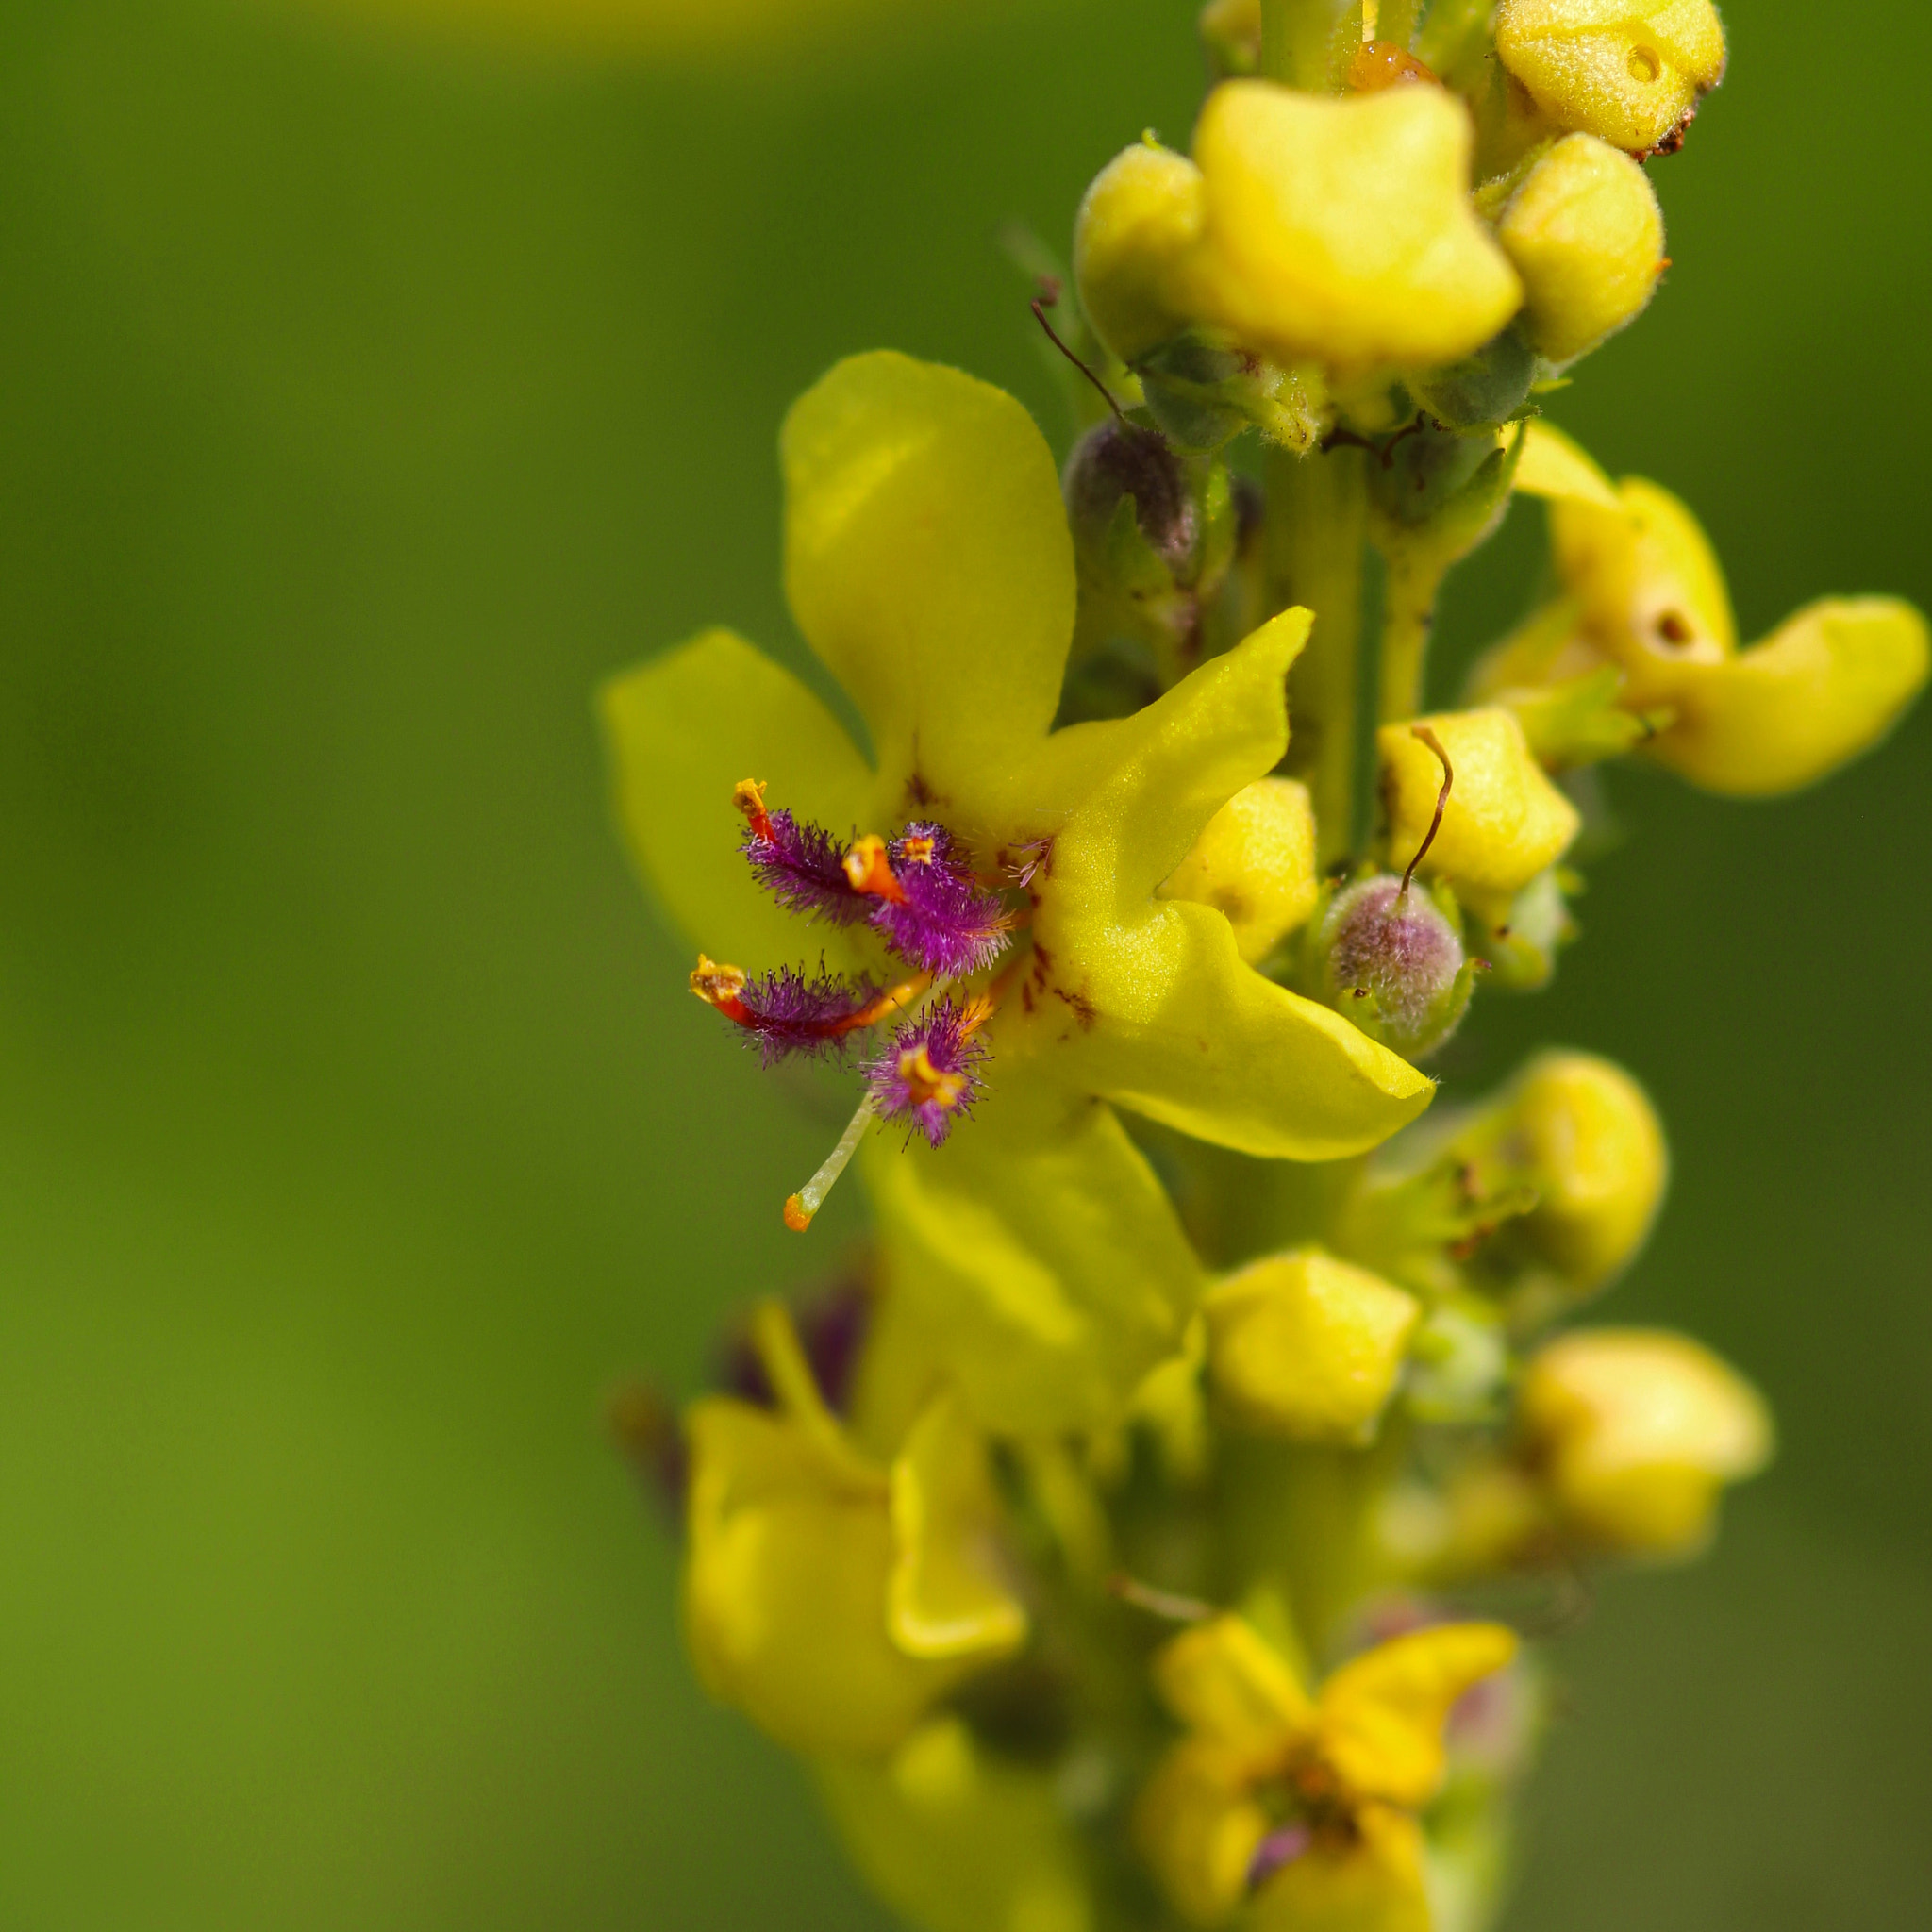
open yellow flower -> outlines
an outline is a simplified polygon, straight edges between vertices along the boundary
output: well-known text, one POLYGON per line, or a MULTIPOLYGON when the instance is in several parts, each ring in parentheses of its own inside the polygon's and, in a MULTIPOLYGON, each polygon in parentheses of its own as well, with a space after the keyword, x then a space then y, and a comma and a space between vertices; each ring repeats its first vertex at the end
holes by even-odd
POLYGON ((755 1339, 779 1407, 774 1410, 721 1395, 693 1403, 685 1423, 691 1456, 684 1598, 689 1643, 706 1685, 791 1747, 808 1752, 884 1753, 907 1736, 934 1701, 973 1671, 1016 1649, 1026 1634, 1026 1617, 991 1557, 996 1506, 980 1444, 956 1398, 942 1393, 927 1404, 889 1467, 864 1456, 822 1401, 784 1309, 769 1303, 758 1312, 755 1339))
POLYGON ((1157 894, 1224 805, 1275 766, 1287 743, 1285 675, 1307 631, 1307 613, 1290 611, 1132 717, 1052 731, 1075 606, 1074 566, 1058 479, 1045 443, 1019 404, 960 373, 881 352, 842 362, 795 406, 785 426, 787 591, 799 625, 866 721, 873 763, 798 679, 728 632, 712 631, 611 682, 602 697, 624 822, 641 869, 679 925, 721 958, 758 964, 794 961, 806 946, 861 971, 883 958, 867 925, 805 930, 760 889, 744 860, 730 798, 748 777, 819 826, 886 829, 914 815, 942 826, 985 874, 1025 884, 1027 934, 979 1036, 991 1050, 974 1117, 940 1150, 872 1138, 865 1157, 894 1309, 959 1380, 980 1419, 998 1428, 1048 1431, 1110 1421, 1147 1370, 1174 1348, 1202 1280, 1168 1198, 1111 1110, 1117 1105, 1204 1140, 1270 1158, 1324 1159, 1366 1150, 1421 1111, 1434 1091, 1426 1078, 1329 1010, 1280 988, 1245 964, 1229 918, 1208 906, 1157 894))
MULTIPOLYGON (((1541 425, 1516 487, 1550 496, 1552 539, 1562 592, 1485 657, 1472 675, 1471 695, 1516 709, 1540 755, 1556 763, 1571 758, 1573 724, 1587 700, 1597 707, 1592 731, 1606 708, 1632 722, 1626 742, 1707 790, 1740 796, 1778 794, 1812 783, 1880 741, 1924 683, 1932 659, 1924 616, 1902 600, 1881 597, 1827 598, 1803 608, 1755 646, 1740 649, 1722 568, 1691 512, 1668 491, 1637 476, 1614 485, 1581 452, 1541 425)), ((1591 738, 1583 755, 1601 755, 1605 742, 1591 738)))
POLYGON ((1252 1904, 1246 1924, 1278 1932, 1430 1932, 1419 1811, 1438 1793, 1445 1770, 1442 1727, 1466 1690, 1513 1659, 1518 1640, 1500 1624, 1462 1624, 1429 1627, 1382 1643, 1335 1671, 1312 1697, 1289 1665, 1244 1619, 1225 1615, 1175 1638, 1155 1660, 1157 1689, 1187 1731, 1154 1772, 1136 1807, 1136 1836, 1176 1908, 1193 1924, 1213 1927, 1252 1904))
POLYGON ((1191 323, 1225 330, 1243 347, 1284 364, 1313 362, 1345 375, 1383 367, 1426 368, 1459 360, 1497 334, 1522 302, 1522 284, 1469 202, 1472 127, 1462 104, 1437 87, 1408 87, 1343 98, 1320 97, 1257 79, 1225 82, 1209 96, 1194 133, 1192 160, 1144 144, 1124 151, 1091 185, 1075 228, 1075 272, 1086 310, 1108 347, 1130 363, 1191 323))

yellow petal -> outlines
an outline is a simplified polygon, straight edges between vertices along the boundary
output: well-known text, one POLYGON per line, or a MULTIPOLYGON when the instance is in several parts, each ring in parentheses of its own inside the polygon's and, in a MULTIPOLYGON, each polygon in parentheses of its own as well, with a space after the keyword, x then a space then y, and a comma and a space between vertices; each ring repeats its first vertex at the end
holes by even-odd
POLYGON ((1207 212, 1201 242, 1183 269, 1182 307, 1229 328, 1244 344, 1283 362, 1312 359, 1344 371, 1389 365, 1424 367, 1457 361, 1495 336, 1515 311, 1523 293, 1515 273, 1474 211, 1468 197, 1472 128, 1465 108, 1443 90, 1418 85, 1340 99, 1297 92, 1267 81, 1226 82, 1208 96, 1192 146, 1205 179, 1207 212))
POLYGON ((1095 1919, 1077 1837, 1060 1803, 1051 1771, 1015 1765, 985 1751, 958 1718, 942 1717, 924 1724, 883 1764, 824 1758, 814 1769, 822 1797, 849 1855, 874 1890, 895 1910, 926 1932, 1089 1932, 1095 1919))
POLYGON ((1552 362, 1565 363, 1578 357, 1634 318, 1649 303, 1664 263, 1662 215, 1647 175, 1630 157, 1586 133, 1565 137, 1533 166, 1498 222, 1498 239, 1524 283, 1527 331, 1536 349, 1552 362))
POLYGON ((1171 150, 1141 142, 1122 152, 1091 183, 1082 202, 1074 226, 1074 267, 1079 297, 1088 319, 1106 347, 1128 363, 1182 331, 1191 319, 1175 307, 1174 270, 1198 239, 1205 213, 1202 175, 1192 162, 1171 150))
POLYGON ((1726 54, 1722 25, 1711 0, 1505 0, 1496 16, 1496 47, 1503 62, 1547 116, 1562 126, 1582 129, 1634 154, 1656 147, 1693 111, 1701 92, 1717 84, 1726 54))
POLYGON ((891 1510, 896 1556, 888 1588, 888 1627, 894 1643, 913 1657, 992 1658, 1019 1647, 1027 1631, 1026 1612, 999 1574, 991 1552, 992 1526, 998 1512, 980 1439, 956 1394, 937 1397, 916 1424, 891 1471, 891 1510))
POLYGON ((1434 1796, 1443 1773, 1442 1728, 1453 1707, 1475 1683, 1509 1663, 1518 1649, 1518 1639, 1507 1627, 1487 1622, 1438 1625, 1391 1640, 1352 1660, 1324 1682, 1319 1700, 1319 1723, 1324 1755, 1353 1791, 1414 1809, 1434 1796))
POLYGON ((1002 1069, 995 1056, 996 1085, 963 1129, 938 1151, 875 1135, 863 1154, 903 1351, 919 1353, 956 1381, 985 1427, 1005 1433, 1049 1435, 1103 1428, 1115 1423, 1145 1374, 1175 1348, 1200 1289, 1200 1269, 1165 1191, 1109 1110, 1002 1069))
POLYGON ((891 1748, 961 1674, 960 1664, 912 1658, 889 1641, 885 1597, 894 1554, 885 1482, 866 1488, 832 1476, 817 1448, 786 1422, 742 1403, 718 1398, 694 1404, 686 1423, 691 1457, 684 1603, 688 1641, 701 1676, 713 1694, 737 1706, 780 1741, 796 1750, 877 1752, 891 1748))
POLYGON ((1772 1420, 1761 1397, 1737 1372, 1691 1339, 1663 1331, 1606 1329, 1573 1332, 1543 1347, 1527 1366, 1520 1395, 1522 1426, 1557 1503, 1578 1530, 1613 1549, 1664 1557, 1692 1552, 1707 1541, 1721 1487, 1757 1474, 1770 1459, 1774 1442, 1772 1420))
POLYGON ((1320 1843, 1278 1870, 1263 1886, 1250 1916, 1252 1932, 1431 1932, 1433 1922, 1426 1891, 1424 1838, 1414 1820, 1385 1806, 1361 1807, 1355 1818, 1357 1839, 1343 1848, 1320 1843))
POLYGON ((1517 491, 1554 500, 1574 499, 1616 513, 1624 508, 1613 481, 1574 440, 1541 418, 1526 423, 1512 485, 1517 491))
POLYGON ((1392 1391, 1422 1307, 1413 1296, 1374 1275, 1312 1248, 1257 1261, 1211 1288, 1202 1302, 1209 1338, 1208 1369, 1216 1394, 1248 1427, 1298 1440, 1351 1442, 1362 1441, 1373 1429, 1392 1391))
POLYGON ((1002 1022, 997 1042, 1002 1055, 1038 1057, 1053 1074, 1199 1138, 1273 1158, 1326 1159, 1367 1150, 1422 1111, 1434 1092, 1430 1081, 1328 1009, 1280 988, 1243 963, 1227 919, 1191 903, 1151 901, 1221 806, 1276 763, 1287 741, 1285 674, 1307 635, 1307 613, 1291 609, 1128 720, 1074 727, 1050 740, 1037 790, 1079 796, 1054 838, 1034 923, 1036 970, 1008 1000, 1023 1010, 1002 1022))
POLYGON ((1239 1752, 1276 1749, 1306 1727, 1312 1713, 1309 1699, 1287 1664, 1243 1617, 1225 1615, 1190 1628, 1169 1641, 1156 1657, 1153 1667, 1156 1690, 1177 1720, 1192 1731, 1239 1752))
POLYGON ((1229 919, 1242 960, 1257 964, 1286 935, 1309 918, 1319 892, 1312 803, 1307 786, 1296 780, 1269 776, 1246 786, 1213 816, 1185 858, 1159 889, 1159 897, 1183 899, 1210 907, 1229 919))
POLYGON ((1208 1927, 1224 1922, 1245 1898, 1247 1875, 1257 1849, 1269 1830, 1269 1815, 1249 1793, 1242 1763, 1225 1750, 1203 1740, 1190 1739, 1174 1746, 1158 1763, 1136 1801, 1133 1824, 1136 1844, 1176 1910, 1191 1924, 1208 1927))
POLYGON ((970 840, 985 834, 972 820, 976 777, 986 766, 1010 766, 1018 747, 1044 734, 1057 709, 1076 601, 1074 561, 1055 462, 1033 421, 1011 396, 954 370, 879 351, 841 361, 791 408, 781 437, 787 491, 786 586, 793 612, 809 643, 841 681, 868 724, 880 771, 917 784, 904 807, 917 806, 921 790, 970 840))
POLYGON ((1887 733, 1927 679, 1928 655, 1925 620, 1912 606, 1892 598, 1824 599, 1790 617, 1766 640, 1718 664, 1687 663, 1670 689, 1674 722, 1647 748, 1649 755, 1707 790, 1740 797, 1784 793, 1814 782, 1871 747, 1887 733))
POLYGON ((1664 673, 1686 661, 1716 661, 1736 650, 1736 628, 1722 568, 1697 519, 1676 496, 1644 478, 1627 477, 1619 485, 1621 514, 1578 502, 1560 502, 1552 507, 1551 534, 1559 576, 1581 607, 1584 628, 1600 648, 1624 665, 1631 675, 1630 701, 1638 707, 1667 700, 1674 680, 1664 673), (1638 655, 1654 641, 1670 647, 1663 658, 1638 655))
MULTIPOLYGON (((1421 866, 1423 874, 1444 878, 1478 902, 1505 902, 1564 854, 1580 826, 1578 813, 1536 763, 1515 714, 1500 707, 1436 715, 1415 722, 1434 732, 1450 758, 1455 778, 1439 830, 1421 866)), ((1402 867, 1421 846, 1433 819, 1444 776, 1441 762, 1406 723, 1381 726, 1377 738, 1389 819, 1391 864, 1402 867)))
POLYGON ((713 630, 608 681, 598 694, 618 815, 636 864, 688 940, 721 958, 755 970, 795 960, 837 935, 808 932, 799 919, 780 910, 755 880, 740 850, 745 823, 732 806, 733 787, 746 778, 767 781, 769 801, 842 834, 867 815, 873 780, 843 729, 798 679, 728 630, 713 630))

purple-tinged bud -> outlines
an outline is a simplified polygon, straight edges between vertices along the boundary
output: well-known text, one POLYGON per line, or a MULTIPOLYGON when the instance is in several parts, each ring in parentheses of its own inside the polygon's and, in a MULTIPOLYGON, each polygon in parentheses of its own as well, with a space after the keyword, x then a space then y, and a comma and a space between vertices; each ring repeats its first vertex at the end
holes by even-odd
POLYGON ((1160 433, 1110 419, 1089 432, 1074 449, 1063 478, 1070 523, 1078 545, 1103 547, 1122 499, 1130 498, 1140 535, 1177 582, 1187 582, 1201 533, 1201 519, 1185 464, 1160 433))
MULTIPOLYGON (((873 1307, 872 1291, 862 1272, 840 1276, 789 1307, 800 1346, 824 1405, 836 1415, 847 1415, 860 1354, 870 1329, 873 1307)), ((740 1320, 726 1331, 712 1381, 716 1389, 758 1407, 776 1409, 780 1405, 748 1320, 740 1320)))
POLYGON ((978 1070, 987 1051, 975 1035, 991 1009, 981 1000, 960 1007, 943 997, 918 1021, 901 1029, 888 1047, 865 1066, 876 1112, 885 1120, 902 1119, 922 1132, 935 1148, 943 1142, 956 1118, 969 1112, 982 1084, 978 1070))
POLYGON ((1010 918, 1000 897, 978 887, 964 855, 944 826, 915 821, 884 849, 886 874, 897 896, 876 896, 870 924, 902 958, 941 981, 970 975, 987 969, 1009 943, 1010 918))
POLYGON ((1411 1058, 1425 1056, 1452 1034, 1467 1008, 1473 975, 1455 923, 1427 890, 1405 884, 1394 874, 1379 874, 1346 888, 1333 901, 1316 937, 1324 993, 1330 1004, 1382 1043, 1411 1058))

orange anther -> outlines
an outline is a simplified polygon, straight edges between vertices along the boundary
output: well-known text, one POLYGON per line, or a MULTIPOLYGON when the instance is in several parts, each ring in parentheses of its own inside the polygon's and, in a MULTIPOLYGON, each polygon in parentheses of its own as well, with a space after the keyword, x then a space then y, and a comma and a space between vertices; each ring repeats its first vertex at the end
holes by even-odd
POLYGON ((901 858, 905 862, 927 866, 933 861, 935 840, 930 836, 915 836, 903 839, 900 842, 901 858))
POLYGON ((948 1109, 958 1104, 967 1084, 964 1074, 943 1072, 933 1065, 924 1043, 900 1054, 897 1064, 898 1076, 905 1083, 911 1104, 921 1106, 935 1103, 948 1109))
POLYGON ((788 1197, 784 1205, 783 1217, 786 1226, 793 1232, 805 1232, 810 1225, 813 1216, 806 1208, 799 1194, 793 1193, 788 1197))
POLYGON ((843 860, 843 867, 848 882, 857 893, 882 898, 894 903, 904 903, 906 894, 891 872, 885 841, 875 835, 867 835, 857 840, 843 860))
POLYGON ((748 779, 740 782, 733 788, 733 805, 749 821, 756 836, 769 840, 772 836, 771 821, 764 803, 766 782, 748 779))

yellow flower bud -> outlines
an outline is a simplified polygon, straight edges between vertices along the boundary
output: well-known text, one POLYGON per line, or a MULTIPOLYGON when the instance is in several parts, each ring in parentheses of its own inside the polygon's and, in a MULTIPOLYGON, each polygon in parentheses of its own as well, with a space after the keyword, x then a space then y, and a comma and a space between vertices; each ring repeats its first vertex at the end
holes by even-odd
POLYGON ((1264 81, 1232 81, 1209 95, 1192 146, 1206 184, 1206 227, 1182 276, 1184 303, 1201 319, 1224 325, 1243 344, 1284 364, 1310 359, 1344 372, 1384 365, 1432 367, 1461 360, 1507 323, 1522 299, 1518 277, 1474 212, 1468 194, 1472 128, 1463 105, 1441 89, 1421 84, 1340 99, 1299 92, 1264 81))
POLYGON ((1726 57, 1722 24, 1711 0, 1503 0, 1496 18, 1496 46, 1505 66, 1550 119, 1564 128, 1581 129, 1635 155, 1664 147, 1695 110, 1700 96, 1721 80, 1726 57))
POLYGON ((1645 1092, 1630 1075, 1608 1060, 1576 1052, 1552 1051, 1537 1057, 1517 1079, 1510 1104, 1511 1129, 1538 1193, 1538 1205, 1519 1224, 1535 1247, 1578 1289, 1594 1289, 1622 1270, 1648 1235, 1668 1182, 1668 1154, 1659 1121, 1645 1092))
POLYGON ((1197 902, 1224 912, 1233 926, 1241 957, 1251 964, 1261 960, 1283 937, 1308 919, 1318 895, 1313 812, 1307 788, 1296 780, 1267 777, 1243 788, 1211 819, 1182 863, 1159 890, 1159 897, 1197 902))
POLYGON ((1521 1417, 1527 1453, 1571 1529, 1613 1551, 1659 1556, 1689 1555, 1708 1539, 1721 1487, 1757 1474, 1770 1460, 1774 1441, 1772 1419, 1760 1396, 1742 1377, 1697 1341, 1665 1331, 1603 1330, 1569 1334, 1547 1345, 1529 1362, 1521 1390, 1521 1417))
POLYGON ((1577 132, 1562 139, 1532 167, 1498 222, 1498 238, 1523 279, 1526 293, 1525 319, 1532 344, 1549 360, 1562 364, 1579 357, 1634 318, 1648 304, 1664 263, 1662 214, 1647 176, 1636 160, 1591 135, 1577 132))
POLYGON ((1143 142, 1122 151, 1091 184, 1076 216, 1073 265, 1078 294, 1091 325, 1107 347, 1124 361, 1132 361, 1185 328, 1191 317, 1175 304, 1180 265, 1198 242, 1205 215, 1204 185, 1200 172, 1185 156, 1143 142))
MULTIPOLYGON (((1578 813, 1538 765, 1513 712, 1498 708, 1441 714, 1415 722, 1434 733, 1451 761, 1455 776, 1441 825, 1421 865, 1423 873, 1442 877, 1477 906, 1498 908, 1563 854, 1579 829, 1578 813)), ((1434 818, 1443 778, 1442 766, 1432 750, 1404 723, 1382 726, 1377 735, 1392 861, 1403 864, 1422 844, 1434 818)))
POLYGON ((1357 1442, 1369 1439, 1392 1391, 1422 1307, 1413 1296, 1377 1276, 1311 1248, 1257 1261, 1210 1289, 1201 1304, 1207 1325, 1208 1374, 1215 1394, 1232 1414, 1257 1431, 1301 1440, 1357 1442))
POLYGON ((1888 598, 1828 599, 1804 608, 1759 643, 1740 652, 1724 575, 1702 530, 1689 509, 1670 492, 1639 477, 1620 485, 1621 514, 1578 500, 1554 503, 1551 526, 1559 572, 1579 606, 1583 636, 1624 674, 1619 702, 1631 710, 1668 709, 1671 723, 1645 746, 1647 754, 1707 789, 1735 795, 1768 795, 1790 791, 1820 778, 1881 739, 1923 685, 1932 665, 1924 619, 1909 605, 1888 598))

